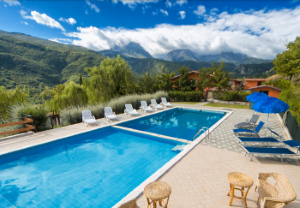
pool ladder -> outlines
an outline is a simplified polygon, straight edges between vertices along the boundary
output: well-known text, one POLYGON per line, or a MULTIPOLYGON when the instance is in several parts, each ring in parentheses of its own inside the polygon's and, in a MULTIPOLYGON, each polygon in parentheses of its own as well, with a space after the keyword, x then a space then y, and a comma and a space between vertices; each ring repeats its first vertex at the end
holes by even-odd
POLYGON ((193 142, 195 138, 202 132, 206 133, 205 134, 205 139, 207 137, 209 141, 209 132, 210 134, 209 129, 210 128, 204 127, 203 128, 199 130, 193 138, 193 142))

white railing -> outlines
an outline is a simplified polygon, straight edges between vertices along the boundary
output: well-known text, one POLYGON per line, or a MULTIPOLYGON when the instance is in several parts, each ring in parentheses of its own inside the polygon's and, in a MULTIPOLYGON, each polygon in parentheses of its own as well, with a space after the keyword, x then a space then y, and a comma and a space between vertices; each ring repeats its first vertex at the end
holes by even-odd
POLYGON ((193 138, 193 142, 197 136, 202 132, 206 133, 205 134, 205 138, 208 138, 209 141, 209 135, 210 131, 209 133, 209 128, 205 127, 202 127, 195 135, 193 138))

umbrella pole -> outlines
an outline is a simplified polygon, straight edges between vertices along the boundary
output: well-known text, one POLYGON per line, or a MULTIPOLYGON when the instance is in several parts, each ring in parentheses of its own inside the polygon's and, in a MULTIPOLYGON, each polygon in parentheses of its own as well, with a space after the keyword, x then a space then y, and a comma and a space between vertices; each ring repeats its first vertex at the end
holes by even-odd
POLYGON ((266 127, 268 128, 268 122, 269 114, 268 112, 267 121, 266 127))

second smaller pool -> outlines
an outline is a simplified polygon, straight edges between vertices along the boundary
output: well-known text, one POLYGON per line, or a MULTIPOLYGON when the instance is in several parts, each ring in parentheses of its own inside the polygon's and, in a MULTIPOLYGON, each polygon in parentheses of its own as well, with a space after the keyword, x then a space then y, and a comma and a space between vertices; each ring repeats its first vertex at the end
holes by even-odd
POLYGON ((119 124, 117 125, 138 130, 143 131, 154 133, 167 136, 189 140, 191 141, 195 135, 201 128, 205 127, 209 128, 225 116, 225 112, 200 110, 184 109, 178 108, 166 111, 157 114, 151 115, 119 124))

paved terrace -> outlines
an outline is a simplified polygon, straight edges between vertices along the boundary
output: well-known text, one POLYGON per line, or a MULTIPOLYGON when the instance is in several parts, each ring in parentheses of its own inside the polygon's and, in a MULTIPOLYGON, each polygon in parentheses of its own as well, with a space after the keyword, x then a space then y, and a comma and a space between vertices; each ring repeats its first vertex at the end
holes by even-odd
MULTIPOLYGON (((274 158, 267 155, 263 157, 254 157, 253 162, 249 162, 248 158, 244 156, 242 148, 238 146, 237 141, 232 132, 233 125, 248 118, 253 114, 253 110, 247 110, 233 109, 234 113, 228 118, 210 134, 210 141, 204 141, 197 146, 159 179, 168 183, 172 188, 172 192, 168 208, 192 208, 209 207, 213 208, 224 207, 230 207, 228 204, 230 197, 226 196, 229 190, 229 184, 227 180, 227 174, 231 172, 240 172, 248 174, 255 182, 259 172, 276 172, 281 173, 288 177, 297 195, 300 196, 300 163, 297 157, 293 157, 285 158, 282 164, 279 158, 274 158)), ((93 126, 84 127, 86 126, 82 123, 77 124, 41 132, 28 136, 8 140, 0 141, 0 154, 15 150, 50 141, 55 140, 56 138, 87 131, 97 127, 93 126)), ((285 138, 282 128, 276 115, 270 115, 269 120, 269 126, 285 138)), ((252 186, 247 198, 248 207, 258 207, 256 203, 258 195, 252 186)), ((146 198, 141 194, 138 198, 138 204, 141 208, 146 206, 146 198)), ((231 207, 244 207, 243 201, 235 198, 231 207)), ((178 105, 178 106, 194 108, 209 108, 201 105, 204 103, 195 105, 178 105)), ((296 199, 297 200, 290 204, 286 208, 300 207, 300 199, 296 199)), ((111 121, 107 122, 105 119, 99 119, 98 122, 101 126, 114 123, 111 121)), ((131 118, 122 114, 118 116, 120 122, 131 118)), ((260 113, 260 120, 266 121, 267 116, 260 113)), ((265 135, 264 130, 261 135, 265 135)))

